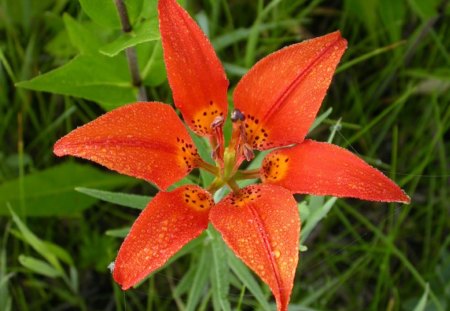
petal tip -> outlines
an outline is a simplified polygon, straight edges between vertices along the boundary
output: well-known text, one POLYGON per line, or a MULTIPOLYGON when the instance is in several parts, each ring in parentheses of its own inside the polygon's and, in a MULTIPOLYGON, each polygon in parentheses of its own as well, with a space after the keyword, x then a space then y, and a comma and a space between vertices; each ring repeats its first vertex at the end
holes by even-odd
POLYGON ((347 49, 348 45, 348 41, 343 37, 341 31, 339 30, 337 30, 333 32, 323 36, 324 37, 328 37, 330 41, 334 39, 334 43, 335 49, 344 51, 343 50, 347 49))
POLYGON ((339 31, 341 30, 338 30, 334 32, 337 36, 337 40, 339 41, 338 44, 340 46, 345 50, 346 49, 348 45, 348 41, 343 37, 341 32, 339 31))
POLYGON ((158 7, 159 29, 160 29, 164 60, 169 84, 171 88, 173 100, 176 106, 181 112, 188 126, 197 134, 201 136, 210 136, 212 132, 210 126, 216 116, 222 115, 226 118, 228 108, 227 91, 229 84, 223 67, 209 39, 188 12, 174 0, 159 0, 158 7))
POLYGON ((56 142, 53 147, 53 152, 56 156, 61 157, 67 155, 67 152, 64 146, 64 140, 63 142, 64 137, 56 141, 56 142))
POLYGON ((124 280, 124 275, 119 273, 114 270, 113 274, 113 278, 115 282, 119 285, 122 290, 125 291, 129 289, 134 285, 132 282, 124 280))
POLYGON ((55 155, 59 157, 61 157, 63 155, 62 152, 61 148, 56 144, 58 143, 55 143, 54 147, 53 145, 53 151, 54 155, 55 155))
POLYGON ((411 199, 409 195, 392 180, 386 176, 384 177, 390 181, 390 189, 391 187, 390 195, 386 194, 386 196, 384 197, 380 197, 379 200, 381 202, 393 202, 405 204, 409 204, 411 203, 411 199))
POLYGON ((411 199, 409 195, 407 195, 402 189, 402 197, 400 201, 399 202, 404 204, 408 204, 408 206, 411 202, 411 199))

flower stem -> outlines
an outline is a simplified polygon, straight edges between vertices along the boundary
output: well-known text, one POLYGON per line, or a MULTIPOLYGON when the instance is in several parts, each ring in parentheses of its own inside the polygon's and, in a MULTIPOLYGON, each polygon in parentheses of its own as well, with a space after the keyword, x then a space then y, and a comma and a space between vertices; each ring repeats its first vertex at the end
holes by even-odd
MULTIPOLYGON (((135 47, 130 47, 125 50, 133 86, 138 87, 137 101, 147 101, 147 94, 144 85, 142 84, 142 80, 140 76, 135 47)), ((132 27, 130 23, 128 13, 125 5, 123 0, 115 0, 116 7, 118 12, 122 27, 122 31, 126 34, 132 32, 132 27)))

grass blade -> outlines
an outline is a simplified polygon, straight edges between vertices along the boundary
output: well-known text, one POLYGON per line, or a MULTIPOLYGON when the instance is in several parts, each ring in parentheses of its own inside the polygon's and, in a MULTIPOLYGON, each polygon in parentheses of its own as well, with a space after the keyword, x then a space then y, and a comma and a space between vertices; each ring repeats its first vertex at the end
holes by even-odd
POLYGON ((76 187, 75 190, 79 192, 100 200, 122 206, 138 209, 144 209, 152 198, 148 196, 139 195, 107 191, 101 190, 82 187, 76 187))

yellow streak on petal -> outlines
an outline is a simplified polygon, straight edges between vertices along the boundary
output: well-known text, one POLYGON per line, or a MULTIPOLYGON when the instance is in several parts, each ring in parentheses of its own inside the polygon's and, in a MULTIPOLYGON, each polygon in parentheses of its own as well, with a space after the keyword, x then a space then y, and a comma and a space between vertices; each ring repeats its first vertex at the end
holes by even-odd
POLYGON ((262 168, 262 175, 263 181, 268 182, 278 182, 283 179, 286 175, 288 171, 290 164, 290 160, 288 156, 276 152, 265 158, 262 168))
POLYGON ((189 121, 191 123, 191 127, 199 134, 204 135, 211 133, 211 125, 214 120, 217 116, 223 116, 223 113, 220 107, 215 103, 211 101, 208 107, 199 111, 195 114, 193 119, 189 121))
POLYGON ((182 196, 183 198, 185 203, 191 208, 196 211, 206 211, 210 209, 214 204, 214 203, 210 196, 206 193, 200 191, 196 189, 193 189, 188 187, 182 192, 182 196))

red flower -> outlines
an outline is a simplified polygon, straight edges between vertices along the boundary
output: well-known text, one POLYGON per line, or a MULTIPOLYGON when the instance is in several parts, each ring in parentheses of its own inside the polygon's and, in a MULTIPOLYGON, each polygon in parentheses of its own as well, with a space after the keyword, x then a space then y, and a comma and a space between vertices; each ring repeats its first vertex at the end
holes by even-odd
POLYGON ((315 117, 331 81, 333 73, 347 45, 345 39, 337 32, 287 47, 262 59, 241 80, 234 91, 233 132, 229 145, 225 148, 222 129, 227 115, 227 93, 228 83, 223 69, 210 43, 190 16, 173 0, 159 0, 160 28, 168 77, 176 107, 180 110, 187 125, 198 135, 210 138, 215 166, 202 160, 187 130, 171 106, 160 103, 136 103, 118 108, 71 132, 55 144, 54 151, 57 156, 72 155, 91 160, 124 174, 144 179, 157 185, 161 190, 138 217, 118 253, 113 274, 115 280, 126 290, 160 267, 184 245, 205 230, 210 220, 228 245, 271 289, 276 299, 279 310, 287 310, 297 264, 300 226, 297 205, 292 193, 353 197, 367 200, 409 203, 409 198, 395 183, 351 153, 331 144, 305 140, 305 136, 315 117), (207 190, 190 184, 165 193, 168 187, 188 174, 195 167, 212 172, 216 177, 207 190), (243 161, 252 159, 254 150, 266 150, 290 145, 267 154, 260 171, 243 171, 238 168, 243 161), (213 201, 211 194, 226 184, 234 191, 216 205, 213 201), (263 183, 240 189, 235 180, 260 177, 263 183))

